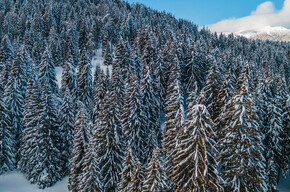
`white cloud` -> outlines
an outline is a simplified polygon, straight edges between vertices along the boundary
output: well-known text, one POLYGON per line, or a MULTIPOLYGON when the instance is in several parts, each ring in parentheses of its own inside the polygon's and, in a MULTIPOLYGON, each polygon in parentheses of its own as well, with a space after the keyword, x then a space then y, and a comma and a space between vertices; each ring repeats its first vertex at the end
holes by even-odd
POLYGON ((271 14, 275 12, 275 7, 273 3, 274 2, 268 1, 266 2, 265 2, 261 4, 257 7, 256 11, 254 11, 253 10, 252 15, 271 14))
POLYGON ((244 17, 240 18, 232 18, 223 20, 215 24, 210 25, 208 26, 211 31, 221 32, 226 33, 240 33, 246 31, 256 31, 266 27, 274 27, 279 26, 284 27, 290 29, 290 0, 285 0, 284 3, 283 8, 280 10, 275 10, 275 6, 274 6, 273 2, 269 1, 263 3, 259 5, 255 11, 252 11, 251 15, 249 16, 244 17))

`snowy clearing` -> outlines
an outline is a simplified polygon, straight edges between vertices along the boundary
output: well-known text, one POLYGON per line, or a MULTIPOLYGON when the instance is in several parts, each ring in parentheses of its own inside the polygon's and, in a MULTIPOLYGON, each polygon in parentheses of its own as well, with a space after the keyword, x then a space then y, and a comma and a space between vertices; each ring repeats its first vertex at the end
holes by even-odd
POLYGON ((0 191, 3 192, 68 192, 67 185, 68 181, 68 177, 65 178, 57 183, 51 187, 44 189, 39 189, 37 185, 30 184, 28 180, 22 174, 18 172, 11 172, 13 173, 3 174, 5 175, 0 175, 0 191))
MULTIPOLYGON (((102 56, 102 50, 100 47, 96 52, 92 59, 91 63, 92 65, 91 72, 92 70, 92 77, 94 78, 95 69, 97 65, 100 66, 101 70, 103 70, 105 74, 108 68, 110 76, 111 74, 112 66, 107 66, 103 65, 104 61, 103 57, 102 56)), ((62 67, 56 67, 55 72, 56 70, 56 74, 57 82, 60 89, 61 83, 61 81, 62 69, 63 71, 62 67)))

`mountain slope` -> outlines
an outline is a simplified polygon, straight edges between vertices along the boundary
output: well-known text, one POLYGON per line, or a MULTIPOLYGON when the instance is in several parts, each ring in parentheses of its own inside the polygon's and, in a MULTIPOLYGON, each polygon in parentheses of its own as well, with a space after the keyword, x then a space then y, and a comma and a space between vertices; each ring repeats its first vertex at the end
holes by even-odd
POLYGON ((267 26, 269 27, 262 28, 261 30, 253 31, 242 31, 236 34, 249 38, 250 39, 252 39, 268 40, 275 41, 284 41, 289 42, 290 40, 290 30, 286 28, 282 27, 273 27, 267 26))

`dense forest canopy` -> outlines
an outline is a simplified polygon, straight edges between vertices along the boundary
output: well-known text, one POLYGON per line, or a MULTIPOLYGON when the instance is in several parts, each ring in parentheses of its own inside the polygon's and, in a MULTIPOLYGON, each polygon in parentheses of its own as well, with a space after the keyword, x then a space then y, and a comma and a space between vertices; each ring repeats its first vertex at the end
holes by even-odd
POLYGON ((187 20, 177 19, 170 14, 151 9, 141 4, 131 4, 118 0, 1 0, 0 8, 0 175, 15 170, 22 172, 31 183, 36 184, 41 188, 49 187, 69 174, 69 190, 74 192, 81 191, 128 191, 132 192, 183 191, 275 191, 280 178, 288 174, 290 162, 290 101, 289 92, 290 70, 290 43, 246 39, 238 36, 213 33, 206 29, 202 29, 187 20), (111 66, 111 70, 104 71, 98 64, 93 75, 91 60, 100 48, 105 66, 111 66), (62 67, 61 82, 58 87, 55 67, 62 67))

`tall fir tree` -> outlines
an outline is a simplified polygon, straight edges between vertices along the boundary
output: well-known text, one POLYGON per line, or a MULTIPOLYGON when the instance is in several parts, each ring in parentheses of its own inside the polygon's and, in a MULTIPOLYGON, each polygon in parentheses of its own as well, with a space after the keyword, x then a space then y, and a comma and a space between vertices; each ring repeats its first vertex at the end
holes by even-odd
POLYGON ((82 190, 78 188, 81 186, 82 178, 82 172, 84 159, 85 151, 87 147, 88 139, 88 130, 89 124, 88 115, 85 108, 84 104, 80 102, 78 102, 77 107, 77 112, 75 126, 73 145, 72 152, 71 156, 72 156, 71 162, 70 165, 70 169, 69 180, 68 189, 73 192, 77 192, 82 190))
POLYGON ((175 56, 175 59, 171 67, 171 73, 169 79, 169 84, 167 92, 168 94, 166 100, 166 110, 165 108, 166 113, 165 117, 166 117, 165 125, 164 140, 163 139, 164 148, 166 152, 166 163, 168 174, 171 174, 171 171, 173 164, 172 160, 173 154, 177 153, 176 152, 177 140, 182 132, 182 130, 184 122, 184 110, 183 103, 182 90, 180 80, 180 70, 177 62, 177 58, 175 56))
POLYGON ((140 161, 142 161, 144 157, 144 153, 146 148, 146 130, 145 123, 144 118, 145 120, 145 115, 143 112, 143 108, 141 104, 141 100, 140 89, 139 83, 137 81, 137 77, 134 73, 133 77, 128 79, 129 81, 126 88, 125 95, 125 101, 127 101, 124 106, 123 108, 122 115, 122 129, 124 133, 124 135, 128 143, 129 144, 130 144, 132 148, 132 152, 133 156, 137 157, 140 161))
POLYGON ((67 88, 69 91, 69 93, 73 99, 74 102, 76 102, 77 90, 77 81, 76 74, 75 70, 72 56, 69 52, 63 66, 63 69, 61 79, 61 85, 60 90, 62 94, 64 94, 67 88))
MULTIPOLYGON (((83 160, 83 164, 82 173, 80 176, 80 182, 79 191, 90 192, 101 192, 101 185, 99 177, 100 177, 99 169, 97 159, 97 149, 95 136, 96 135, 93 134, 89 135, 89 142, 86 148, 85 147, 85 152, 83 160)), ((94 131, 91 132, 94 133, 94 131)))
POLYGON ((145 178, 145 175, 144 170, 140 163, 138 159, 135 159, 135 165, 134 172, 132 176, 131 181, 129 184, 127 192, 141 192, 143 191, 143 187, 145 178))
POLYGON ((187 120, 185 121, 184 130, 183 134, 179 137, 178 152, 173 155, 173 160, 174 166, 172 172, 172 183, 176 185, 175 191, 221 191, 220 180, 217 170, 217 158, 218 152, 215 146, 216 144, 213 138, 214 138, 215 134, 213 129, 214 125, 206 108, 204 105, 196 105, 192 107, 187 115, 187 120))
POLYGON ((100 107, 100 113, 98 118, 99 134, 99 143, 97 155, 99 164, 100 172, 100 178, 102 185, 102 191, 117 191, 118 184, 119 180, 119 175, 122 169, 122 159, 123 155, 122 153, 120 144, 116 134, 116 130, 114 124, 115 124, 112 112, 112 107, 109 96, 109 92, 107 92, 104 98, 104 100, 100 107))
POLYGON ((284 110, 283 117, 283 128, 284 138, 281 145, 282 147, 282 154, 284 157, 284 162, 282 165, 282 174, 285 178, 290 171, 290 144, 289 146, 290 140, 290 96, 288 93, 286 103, 284 110))
POLYGON ((7 35, 5 35, 2 39, 0 49, 0 63, 1 79, 0 79, 4 87, 5 87, 8 80, 9 75, 12 67, 12 63, 14 55, 14 50, 10 41, 7 35))
POLYGON ((51 186, 62 178, 62 173, 64 169, 64 164, 61 158, 62 151, 61 144, 61 136, 57 114, 57 108, 56 106, 57 102, 56 95, 52 91, 52 85, 50 85, 48 80, 45 80, 46 84, 41 88, 39 112, 39 117, 37 134, 35 142, 38 143, 38 147, 35 152, 35 156, 34 163, 35 168, 33 169, 32 173, 39 188, 45 188, 51 186))
POLYGON ((146 177, 146 179, 144 182, 143 191, 146 192, 163 192, 168 190, 167 182, 166 184, 167 179, 165 176, 165 170, 163 166, 163 164, 160 157, 160 152, 159 148, 156 148, 153 153, 152 157, 149 163, 145 173, 146 177))
POLYGON ((67 175, 69 171, 69 162, 70 162, 73 145, 73 140, 75 124, 75 103, 73 102, 73 98, 70 93, 69 89, 67 88, 64 94, 64 96, 61 107, 60 108, 58 113, 59 115, 59 125, 61 134, 61 142, 62 144, 61 149, 62 155, 61 155, 64 165, 63 175, 67 175))
MULTIPOLYGON (((3 101, 2 92, 1 90, 0 101, 0 175, 8 171, 8 166, 5 160, 5 154, 3 148, 4 148, 3 143, 4 130, 5 130, 7 126, 5 120, 7 117, 5 116, 7 116, 5 112, 6 110, 4 102, 3 101)), ((0 81, 0 90, 2 87, 2 85, 0 81)))
POLYGON ((40 112, 40 92, 39 83, 37 77, 37 73, 35 68, 33 68, 31 75, 28 82, 25 101, 23 116, 22 125, 23 123, 23 131, 21 137, 21 146, 19 150, 20 159, 18 165, 18 167, 22 173, 26 175, 30 182, 34 183, 36 182, 33 174, 31 174, 34 168, 35 157, 35 153, 38 147, 36 142, 40 112))
POLYGON ((199 97, 195 100, 198 100, 195 102, 199 104, 203 104, 208 107, 207 108, 210 114, 212 119, 214 120, 218 117, 219 113, 218 115, 217 97, 220 89, 220 80, 221 75, 218 67, 216 61, 214 61, 209 71, 208 75, 206 79, 205 85, 201 91, 199 97))
POLYGON ((265 191, 264 175, 265 176, 263 163, 262 162, 264 159, 262 154, 263 148, 261 140, 261 134, 259 128, 258 117, 256 113, 256 109, 251 95, 248 91, 249 70, 247 64, 243 68, 239 82, 240 88, 235 95, 229 102, 226 107, 227 108, 225 116, 228 118, 226 126, 224 129, 224 136, 221 140, 220 168, 222 177, 225 183, 223 183, 225 190, 236 191, 265 191))
POLYGON ((4 101, 6 108, 6 119, 5 119, 7 127, 3 130, 3 150, 5 158, 6 163, 10 171, 16 168, 17 163, 19 159, 18 152, 20 146, 22 127, 22 120, 23 116, 22 116, 24 104, 24 100, 22 92, 20 83, 17 78, 17 70, 13 69, 12 73, 9 77, 8 81, 5 87, 4 97, 4 101))
MULTIPOLYGON (((156 134, 156 136, 159 135, 160 131, 160 115, 160 111, 156 111, 156 108, 159 108, 160 104, 158 99, 156 98, 154 93, 155 91, 153 87, 153 80, 150 66, 143 65, 142 72, 142 76, 140 86, 141 84, 141 102, 145 118, 144 125, 145 125, 144 132, 146 137, 144 138, 146 144, 145 148, 149 147, 148 146, 147 140, 149 139, 148 135, 149 136, 152 130, 154 130, 156 134)), ((144 156, 142 161, 141 159, 142 164, 146 163, 152 157, 150 157, 153 151, 150 151, 150 152, 146 154, 149 154, 149 156, 144 156)))
POLYGON ((80 60, 77 70, 77 74, 78 90, 78 97, 80 101, 84 103, 85 106, 89 116, 91 118, 93 110, 93 98, 92 79, 91 68, 91 64, 88 60, 86 55, 83 53, 80 60))
POLYGON ((129 189, 129 185, 131 181, 134 171, 134 166, 135 164, 134 159, 132 154, 131 145, 128 145, 127 152, 126 151, 126 156, 123 162, 123 168, 120 174, 120 180, 118 184, 118 190, 121 192, 127 192, 129 189))

